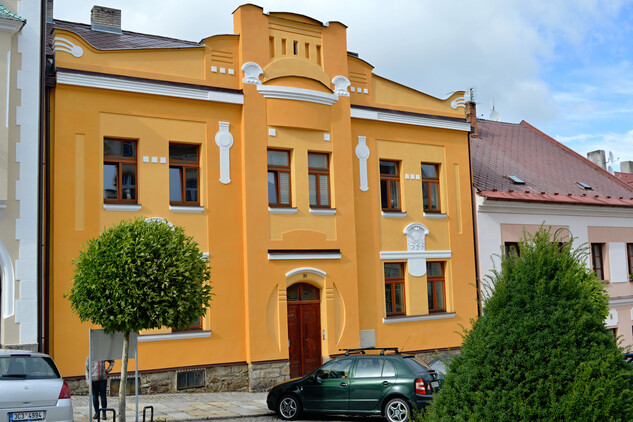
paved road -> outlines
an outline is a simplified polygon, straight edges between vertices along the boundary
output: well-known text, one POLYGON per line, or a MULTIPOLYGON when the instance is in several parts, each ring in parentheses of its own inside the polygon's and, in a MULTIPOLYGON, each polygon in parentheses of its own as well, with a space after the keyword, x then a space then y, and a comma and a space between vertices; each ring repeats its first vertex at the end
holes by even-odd
MULTIPOLYGON (((377 416, 367 417, 369 416, 355 417, 312 415, 314 416, 304 415, 305 416, 297 420, 299 421, 314 422, 359 422, 363 421, 376 422, 384 421, 383 418, 377 416)), ((260 416, 258 417, 249 417, 248 422, 277 422, 281 420, 275 416, 260 416)), ((247 419, 234 419, 217 419, 213 422, 236 422, 247 419)))

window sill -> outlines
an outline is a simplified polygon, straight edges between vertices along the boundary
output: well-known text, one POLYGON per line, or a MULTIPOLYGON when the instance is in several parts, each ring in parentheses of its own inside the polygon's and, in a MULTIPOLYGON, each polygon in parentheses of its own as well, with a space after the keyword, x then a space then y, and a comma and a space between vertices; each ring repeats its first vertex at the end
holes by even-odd
POLYGON ((428 219, 443 219, 447 217, 447 214, 443 213, 433 213, 423 212, 423 216, 428 219))
POLYGON ((310 207, 310 213, 314 215, 335 215, 336 213, 336 209, 334 208, 314 208, 310 207))
POLYGON ((382 216, 386 218, 404 218, 407 216, 407 212, 384 211, 383 211, 382 212, 382 216))
POLYGON ((141 204, 120 204, 104 203, 104 209, 107 211, 139 211, 141 208, 141 204))
POLYGON ((297 208, 295 207, 282 207, 278 208, 274 207, 270 207, 268 208, 269 214, 296 214, 297 212, 297 208))
POLYGON ((171 212, 180 213, 201 213, 204 211, 204 207, 200 206, 178 206, 170 205, 169 209, 171 212))
POLYGON ((210 330, 208 331, 195 331, 183 332, 164 334, 142 335, 138 335, 138 342, 147 342, 160 341, 177 340, 199 338, 208 338, 212 335, 210 330))
POLYGON ((433 313, 426 315, 400 316, 398 316, 383 318, 383 324, 410 322, 443 319, 449 319, 455 317, 455 313, 437 312, 439 313, 433 313))

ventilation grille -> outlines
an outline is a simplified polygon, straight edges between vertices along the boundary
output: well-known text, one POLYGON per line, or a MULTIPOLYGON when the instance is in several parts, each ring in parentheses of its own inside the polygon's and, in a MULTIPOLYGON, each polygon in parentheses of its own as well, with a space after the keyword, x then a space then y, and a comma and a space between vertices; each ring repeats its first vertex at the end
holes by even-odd
POLYGON ((193 388, 204 387, 205 385, 205 373, 204 368, 200 370, 196 370, 179 372, 177 374, 177 390, 181 390, 193 388))

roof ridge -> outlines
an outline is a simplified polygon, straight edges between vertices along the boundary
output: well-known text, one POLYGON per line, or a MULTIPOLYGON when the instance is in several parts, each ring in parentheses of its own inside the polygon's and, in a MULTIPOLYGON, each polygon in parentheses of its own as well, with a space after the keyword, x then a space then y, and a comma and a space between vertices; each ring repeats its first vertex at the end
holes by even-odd
POLYGON ((523 119, 520 123, 520 125, 534 132, 538 135, 544 138, 559 148, 567 152, 580 159, 591 166, 595 169, 600 171, 622 186, 629 190, 633 192, 633 187, 632 187, 615 176, 595 163, 558 141, 541 131, 523 119))

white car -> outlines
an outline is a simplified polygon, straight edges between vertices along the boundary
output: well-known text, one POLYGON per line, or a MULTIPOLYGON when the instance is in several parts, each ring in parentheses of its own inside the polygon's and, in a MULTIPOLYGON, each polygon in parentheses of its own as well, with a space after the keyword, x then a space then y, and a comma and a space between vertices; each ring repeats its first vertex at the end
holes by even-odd
POLYGON ((61 377, 59 372, 51 357, 46 354, 20 350, 0 349, 0 422, 29 422, 33 421, 54 422, 73 421, 73 411, 69 386, 61 377))

